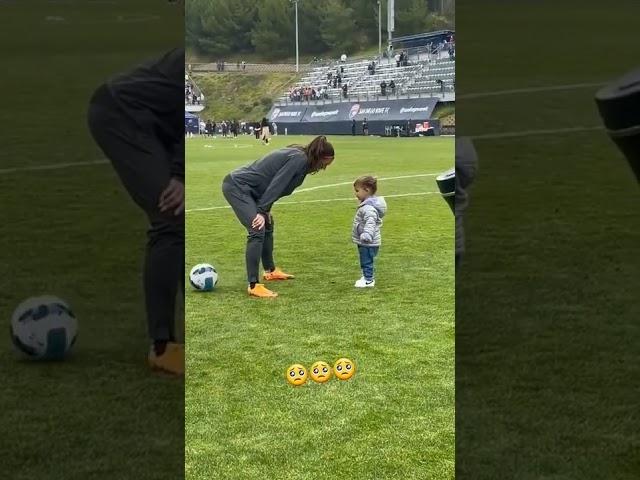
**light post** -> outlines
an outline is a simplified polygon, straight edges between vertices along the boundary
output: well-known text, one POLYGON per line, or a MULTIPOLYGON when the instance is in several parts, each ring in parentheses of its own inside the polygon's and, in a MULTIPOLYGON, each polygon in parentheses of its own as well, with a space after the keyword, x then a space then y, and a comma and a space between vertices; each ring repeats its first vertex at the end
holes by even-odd
POLYGON ((295 30, 296 36, 295 34, 296 40, 296 72, 299 72, 299 47, 298 26, 298 1, 300 0, 289 0, 294 3, 295 9, 295 30))
POLYGON ((393 31, 395 30, 395 9, 394 0, 387 0, 387 20, 388 42, 389 46, 393 45, 392 44, 393 31))
POLYGON ((381 17, 381 0, 377 0, 378 10, 378 15, 379 45, 379 56, 381 59, 382 53, 381 47, 382 41, 382 31, 381 24, 382 26, 381 17))

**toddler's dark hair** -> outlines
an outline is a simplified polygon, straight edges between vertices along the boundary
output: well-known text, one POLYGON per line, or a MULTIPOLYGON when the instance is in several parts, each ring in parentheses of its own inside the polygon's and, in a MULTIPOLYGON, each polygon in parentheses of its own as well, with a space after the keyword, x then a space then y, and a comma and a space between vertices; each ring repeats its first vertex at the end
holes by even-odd
POLYGON ((372 176, 362 176, 357 178, 354 183, 354 187, 359 188, 357 187, 362 187, 368 190, 373 196, 377 191, 377 179, 372 176))

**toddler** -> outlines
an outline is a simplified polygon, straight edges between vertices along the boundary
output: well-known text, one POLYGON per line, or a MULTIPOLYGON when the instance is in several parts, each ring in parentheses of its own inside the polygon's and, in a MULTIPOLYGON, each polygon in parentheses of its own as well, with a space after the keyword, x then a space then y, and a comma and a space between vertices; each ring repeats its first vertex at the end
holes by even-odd
POLYGON ((381 243, 381 233, 382 219, 386 212, 387 206, 383 197, 376 196, 377 188, 377 179, 371 176, 362 176, 355 180, 354 185, 355 194, 359 203, 353 222, 352 233, 352 239, 358 248, 361 268, 363 275, 354 285, 358 288, 369 288, 375 286, 374 267, 374 260, 378 253, 381 243))

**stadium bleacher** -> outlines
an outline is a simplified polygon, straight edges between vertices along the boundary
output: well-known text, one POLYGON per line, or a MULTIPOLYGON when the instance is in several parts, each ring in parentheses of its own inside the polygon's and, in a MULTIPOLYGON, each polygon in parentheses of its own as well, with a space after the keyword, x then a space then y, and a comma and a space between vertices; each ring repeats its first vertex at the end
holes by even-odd
POLYGON ((193 113, 202 111, 205 107, 205 98, 202 92, 188 72, 185 71, 185 111, 193 113))
POLYGON ((409 54, 406 65, 397 66, 395 59, 365 59, 343 62, 337 61, 329 65, 318 66, 308 72, 277 100, 278 104, 336 101, 351 101, 355 99, 377 99, 407 96, 442 96, 455 93, 455 57, 443 50, 434 55, 417 53, 409 54), (334 86, 328 83, 328 73, 332 73, 333 79, 341 70, 342 84, 334 86), (312 89, 316 91, 316 97, 302 96, 292 93, 312 89), (386 94, 382 95, 381 85, 383 81, 387 83, 386 94), (375 71, 372 75, 368 67, 375 60, 375 71), (345 82, 348 86, 346 98, 341 87, 345 82), (395 85, 394 91, 389 86, 392 80, 395 85))

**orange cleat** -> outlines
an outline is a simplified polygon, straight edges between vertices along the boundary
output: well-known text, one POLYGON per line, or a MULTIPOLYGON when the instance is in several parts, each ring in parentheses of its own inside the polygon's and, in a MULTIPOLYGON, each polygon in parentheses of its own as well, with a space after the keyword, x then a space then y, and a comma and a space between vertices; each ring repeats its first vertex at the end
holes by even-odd
POLYGON ((268 281, 281 280, 287 280, 295 278, 293 277, 295 276, 285 273, 277 268, 271 272, 265 272, 264 275, 264 279, 268 281))
POLYGON ((248 291, 249 295, 261 298, 274 298, 278 296, 278 294, 268 289, 262 284, 255 284, 254 288, 248 287, 248 291))
POLYGON ((184 344, 168 343, 165 352, 161 355, 156 355, 156 354, 152 347, 148 357, 148 363, 152 370, 161 372, 177 376, 183 376, 185 369, 185 355, 184 344))

